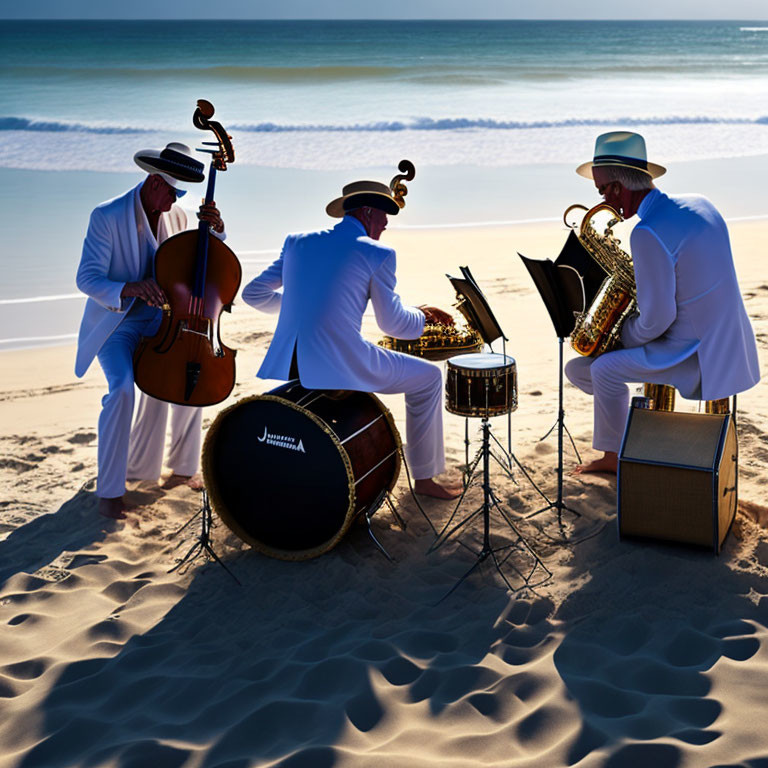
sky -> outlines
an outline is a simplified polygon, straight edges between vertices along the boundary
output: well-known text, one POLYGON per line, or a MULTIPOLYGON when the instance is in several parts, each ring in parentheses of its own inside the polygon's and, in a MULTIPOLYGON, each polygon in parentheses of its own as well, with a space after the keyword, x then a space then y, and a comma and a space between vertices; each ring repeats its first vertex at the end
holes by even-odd
POLYGON ((155 0, 26 0, 20 3, 13 0, 0 0, 0 19, 70 19, 74 18, 107 19, 207 19, 352 19, 375 18, 398 19, 709 19, 768 20, 768 0, 730 0, 726 4, 720 0, 642 0, 635 3, 600 0, 447 0, 377 0, 366 2, 362 0, 166 0, 162 4, 155 0))

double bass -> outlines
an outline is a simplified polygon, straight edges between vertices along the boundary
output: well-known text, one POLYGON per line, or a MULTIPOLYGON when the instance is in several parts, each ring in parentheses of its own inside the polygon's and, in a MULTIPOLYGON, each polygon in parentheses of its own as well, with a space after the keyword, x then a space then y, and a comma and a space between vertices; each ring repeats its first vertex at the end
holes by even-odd
MULTIPOLYGON (((167 298, 160 326, 155 336, 141 339, 134 356, 134 379, 140 389, 148 395, 171 403, 193 406, 213 405, 226 399, 234 387, 236 351, 223 344, 220 335, 220 316, 223 311, 230 311, 240 285, 242 273, 241 266, 234 252, 218 238, 211 237, 208 222, 200 221, 197 231, 189 230, 172 236, 163 243, 155 254, 155 279, 167 298)), ((213 202, 216 174, 234 162, 234 151, 230 136, 220 123, 212 120, 215 110, 210 102, 199 99, 192 120, 197 129, 213 131, 217 141, 202 143, 217 148, 198 150, 211 154, 205 203, 213 202)))

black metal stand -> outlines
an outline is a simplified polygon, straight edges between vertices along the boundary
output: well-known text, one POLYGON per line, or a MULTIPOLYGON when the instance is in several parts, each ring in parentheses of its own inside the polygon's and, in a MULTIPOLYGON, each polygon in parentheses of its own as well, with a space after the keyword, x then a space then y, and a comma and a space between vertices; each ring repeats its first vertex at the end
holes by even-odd
MULTIPOLYGON (((544 500, 547 504, 551 504, 550 500, 537 484, 512 451, 511 438, 511 414, 514 408, 510 408, 507 412, 507 447, 502 446, 498 439, 489 430, 489 437, 501 452, 501 458, 491 450, 490 455, 513 482, 518 485, 517 481, 511 472, 514 463, 536 491, 544 500)), ((465 461, 462 478, 465 491, 469 484, 469 480, 481 458, 483 451, 482 447, 477 453, 474 460, 470 464, 469 455, 471 442, 469 436, 469 419, 468 416, 465 420, 465 461)), ((502 336, 502 358, 507 361, 506 348, 506 338, 502 336)), ((488 409, 489 394, 486 382, 486 412, 488 409)), ((488 347, 493 352, 492 344, 488 347)), ((432 527, 433 532, 437 534, 436 530, 432 527)), ((426 515, 422 509, 422 514, 426 515)))
POLYGON ((395 560, 378 539, 374 533, 372 525, 372 521, 373 517, 381 506, 386 503, 401 530, 405 531, 407 527, 406 523, 397 511, 390 497, 389 492, 385 489, 379 494, 371 505, 363 511, 369 536, 382 554, 391 562, 395 562, 395 560))
POLYGON ((202 507, 173 535, 178 536, 183 531, 199 516, 201 521, 201 531, 196 542, 187 552, 184 556, 168 573, 172 573, 176 571, 185 572, 190 565, 200 556, 208 556, 216 562, 235 580, 238 585, 242 586, 241 582, 236 577, 217 555, 212 546, 210 533, 213 525, 212 512, 207 493, 204 489, 202 495, 202 507))
POLYGON ((476 560, 471 567, 438 602, 442 601, 454 592, 475 570, 484 561, 491 558, 497 571, 510 591, 516 592, 527 587, 536 587, 546 582, 552 575, 539 556, 524 538, 507 512, 505 511, 490 485, 490 459, 494 457, 506 472, 506 468, 491 451, 491 433, 488 417, 482 419, 482 447, 468 469, 467 482, 451 516, 427 552, 432 553, 444 545, 453 535, 481 514, 483 519, 483 542, 480 551, 474 549, 463 542, 458 542, 475 554, 476 560), (480 461, 482 461, 483 504, 456 524, 452 524, 465 498, 472 481, 477 473, 480 461), (490 531, 490 514, 492 509, 497 510, 506 526, 513 532, 515 538, 513 542, 497 547, 492 546, 490 531), (515 550, 526 554, 532 564, 526 573, 509 559, 515 550), (502 569, 508 561, 523 583, 514 587, 502 569), (535 575, 540 569, 545 576, 534 582, 535 575))
POLYGON ((564 338, 559 336, 559 402, 558 417, 555 423, 546 434, 539 441, 546 439, 557 427, 558 443, 557 484, 557 500, 549 503, 544 507, 526 516, 526 519, 543 513, 552 509, 557 509, 558 523, 562 529, 562 513, 566 511, 577 517, 581 517, 580 513, 565 504, 563 498, 563 458, 564 454, 563 443, 563 436, 566 432, 580 464, 581 459, 573 439, 565 424, 564 397, 564 371, 563 352, 564 338))
MULTIPOLYGON (((397 510, 390 493, 384 490, 364 512, 368 533, 373 542, 382 554, 391 562, 395 561, 373 532, 372 520, 375 513, 383 504, 387 505, 395 520, 402 531, 406 530, 407 524, 397 510)), ((434 534, 438 534, 435 527, 420 502, 415 492, 408 463, 404 451, 400 448, 400 457, 405 470, 410 493, 416 506, 434 534)))
MULTIPOLYGON (((406 471, 406 475, 410 493, 413 500, 419 511, 426 521, 433 533, 437 534, 436 528, 427 514, 420 502, 416 494, 407 459, 404 451, 401 447, 400 452, 402 463, 406 471)), ((389 504, 398 521, 402 521, 400 517, 395 511, 394 506, 390 500, 389 504)), ((403 529, 406 527, 403 521, 403 529)))

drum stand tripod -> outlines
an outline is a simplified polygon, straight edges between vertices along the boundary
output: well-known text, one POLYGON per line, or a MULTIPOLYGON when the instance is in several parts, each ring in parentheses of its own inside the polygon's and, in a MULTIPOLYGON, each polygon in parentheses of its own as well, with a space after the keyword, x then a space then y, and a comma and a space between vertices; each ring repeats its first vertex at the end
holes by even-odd
POLYGON ((210 533, 213 525, 212 512, 208 497, 207 491, 202 490, 202 506, 174 535, 178 535, 188 527, 199 516, 201 520, 201 532, 196 541, 183 557, 168 573, 179 572, 184 573, 194 560, 203 555, 207 555, 221 566, 235 581, 238 585, 243 586, 237 578, 218 556, 212 547, 210 533))
MULTIPOLYGON (((457 532, 481 514, 483 521, 483 541, 479 551, 462 542, 458 541, 475 555, 476 561, 442 598, 440 602, 454 592, 486 559, 491 558, 497 571, 510 591, 516 592, 527 587, 536 587, 546 582, 552 575, 539 556, 522 535, 494 492, 490 483, 490 459, 494 458, 510 478, 508 469, 491 450, 491 439, 506 453, 491 432, 488 416, 482 418, 482 446, 472 463, 468 466, 465 486, 451 516, 427 552, 432 553, 441 547, 457 532), (453 526, 453 522, 465 498, 468 490, 479 471, 478 467, 482 460, 483 504, 453 526), (490 518, 492 508, 496 510, 515 537, 513 542, 496 547, 491 543, 490 518), (513 586, 502 569, 515 551, 524 551, 531 562, 528 572, 524 572, 511 561, 510 566, 522 580, 522 585, 513 586), (535 577, 538 571, 543 571, 543 577, 535 577)), ((536 488, 541 493, 511 452, 507 458, 513 459, 536 488)))

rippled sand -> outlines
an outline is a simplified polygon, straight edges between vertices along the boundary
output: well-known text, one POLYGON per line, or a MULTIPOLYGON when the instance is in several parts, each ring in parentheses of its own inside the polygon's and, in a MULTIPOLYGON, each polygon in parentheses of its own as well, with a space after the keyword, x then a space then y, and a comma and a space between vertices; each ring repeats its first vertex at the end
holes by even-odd
MULTIPOLYGON (((213 544, 242 587, 218 566, 199 559, 184 573, 167 572, 195 542, 196 524, 176 533, 199 508, 199 496, 184 486, 165 492, 148 482, 131 487, 130 498, 138 506, 125 523, 106 522, 95 510, 96 419, 103 386, 98 368, 76 382, 71 347, 0 354, 4 371, 0 393, 0 525, 0 766, 163 768, 493 766, 652 768, 763 765, 768 754, 765 695, 768 678, 768 524, 765 502, 768 413, 765 383, 740 398, 741 508, 722 553, 617 540, 614 478, 566 476, 566 499, 582 516, 565 515, 562 531, 551 513, 525 520, 543 501, 518 470, 513 481, 496 472, 493 483, 518 533, 494 516, 492 530, 495 542, 517 544, 508 563, 524 572, 532 563, 517 534, 532 546, 553 576, 540 587, 509 593, 491 567, 483 566, 443 602, 438 602, 472 563, 470 552, 455 542, 427 555, 433 537, 401 478, 394 495, 408 526, 403 532, 383 509, 374 519, 375 532, 396 560, 392 565, 377 551, 362 525, 351 531, 334 551, 316 560, 290 564, 256 555, 219 523, 213 544)), ((448 306, 453 296, 442 274, 468 263, 488 295, 510 339, 507 351, 517 359, 521 406, 512 418, 512 442, 517 458, 548 495, 554 492, 555 439, 537 442, 556 417, 556 345, 546 313, 515 254, 555 256, 564 235, 556 226, 464 231, 391 232, 384 237, 398 249, 400 291, 405 301, 448 306)), ((766 365, 768 294, 762 261, 767 225, 747 222, 732 228, 741 283, 766 365)), ((236 397, 267 391, 272 385, 252 378, 270 337, 274 319, 238 306, 224 334, 240 351, 236 397)), ((569 386, 566 391, 567 421, 580 451, 590 455, 591 401, 569 386)), ((452 474, 464 459, 464 420, 445 414, 446 446, 452 474)), ((451 506, 428 500, 424 509, 438 528, 449 518, 451 506)), ((402 398, 384 397, 402 428, 402 398)), ((506 443, 506 420, 498 419, 493 428, 506 443)), ((507 567, 512 586, 522 585, 518 573, 507 567)), ((473 488, 470 509, 479 504, 481 489, 473 488)), ((373 320, 367 317, 365 331, 375 339, 373 320)))

